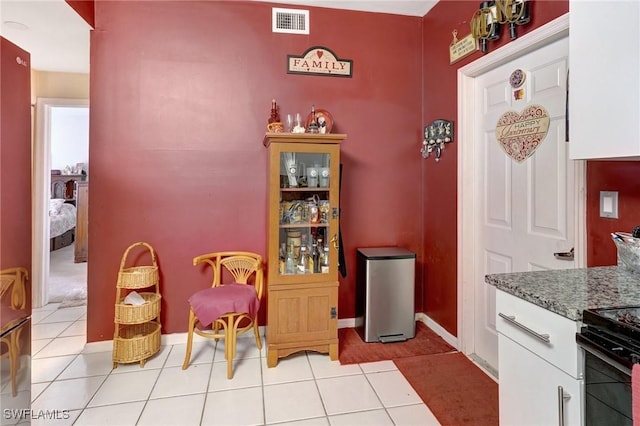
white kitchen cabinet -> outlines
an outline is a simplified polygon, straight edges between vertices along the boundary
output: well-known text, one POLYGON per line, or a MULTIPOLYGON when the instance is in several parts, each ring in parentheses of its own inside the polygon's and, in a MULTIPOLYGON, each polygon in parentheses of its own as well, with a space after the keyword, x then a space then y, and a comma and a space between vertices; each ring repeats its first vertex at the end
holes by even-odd
POLYGON ((627 0, 597 1, 570 0, 569 120, 570 159, 596 159, 619 158, 634 160, 640 159, 640 43, 640 2, 627 0))
POLYGON ((575 342, 575 334, 578 329, 578 323, 554 313, 498 289, 496 293, 496 327, 498 331, 499 379, 499 416, 501 425, 582 425, 583 375, 583 367, 582 354, 575 342))
POLYGON ((499 415, 500 425, 538 426, 543 425, 581 425, 581 398, 582 380, 577 380, 505 336, 499 334, 499 415), (564 424, 560 422, 561 410, 562 410, 564 424), (560 398, 560 390, 567 398, 560 398))

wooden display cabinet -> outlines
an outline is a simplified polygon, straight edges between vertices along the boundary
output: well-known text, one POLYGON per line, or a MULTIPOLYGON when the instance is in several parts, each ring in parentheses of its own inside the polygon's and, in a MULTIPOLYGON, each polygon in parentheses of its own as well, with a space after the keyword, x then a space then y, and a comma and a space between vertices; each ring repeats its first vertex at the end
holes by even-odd
POLYGON ((86 262, 88 259, 88 200, 89 192, 88 181, 83 181, 79 182, 76 182, 76 204, 77 208, 75 234, 74 261, 75 263, 86 262))
POLYGON ((69 175, 51 174, 51 198, 59 199, 63 199, 67 202, 76 205, 76 183, 86 180, 86 176, 78 174, 69 175))
POLYGON ((315 134, 267 133, 263 144, 268 148, 269 168, 268 240, 267 307, 267 367, 275 367, 279 359, 299 351, 309 350, 329 354, 331 360, 338 360, 338 239, 340 144, 347 136, 343 134, 315 134))

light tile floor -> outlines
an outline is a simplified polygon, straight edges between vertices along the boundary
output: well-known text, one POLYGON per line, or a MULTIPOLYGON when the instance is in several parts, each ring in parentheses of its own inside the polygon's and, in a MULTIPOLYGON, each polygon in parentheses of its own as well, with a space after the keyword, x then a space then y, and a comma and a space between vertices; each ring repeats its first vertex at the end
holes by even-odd
POLYGON ((293 355, 280 361, 276 368, 266 368, 266 350, 257 351, 253 337, 239 337, 233 380, 227 380, 223 342, 216 347, 213 341, 195 343, 190 368, 181 370, 186 344, 165 346, 141 369, 139 364, 121 365, 112 370, 112 352, 83 353, 86 336, 86 306, 58 309, 55 303, 33 311, 32 344, 32 408, 36 414, 40 410, 68 410, 69 419, 33 421, 34 425, 224 425, 259 425, 263 424, 302 425, 439 425, 438 421, 391 361, 352 365, 341 365, 327 356, 310 352, 293 355))

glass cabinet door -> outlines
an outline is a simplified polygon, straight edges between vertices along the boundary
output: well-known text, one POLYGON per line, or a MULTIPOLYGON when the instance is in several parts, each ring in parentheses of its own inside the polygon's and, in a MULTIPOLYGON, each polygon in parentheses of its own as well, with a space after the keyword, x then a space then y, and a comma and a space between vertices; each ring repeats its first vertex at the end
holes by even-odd
POLYGON ((277 154, 279 158, 279 205, 278 248, 279 252, 278 274, 282 276, 328 274, 335 268, 337 252, 333 243, 337 233, 337 185, 339 166, 338 151, 331 149, 313 152, 308 147, 288 150, 288 145, 277 154))

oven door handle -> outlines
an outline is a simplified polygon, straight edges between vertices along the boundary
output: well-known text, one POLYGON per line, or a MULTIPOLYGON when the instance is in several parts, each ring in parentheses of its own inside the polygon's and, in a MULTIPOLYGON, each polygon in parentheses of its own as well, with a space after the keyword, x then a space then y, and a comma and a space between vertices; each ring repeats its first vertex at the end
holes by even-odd
POLYGON ((608 356, 606 354, 597 343, 594 342, 590 339, 581 334, 577 334, 576 340, 578 345, 587 352, 598 358, 602 361, 615 368, 630 377, 631 375, 631 370, 627 367, 620 363, 612 359, 608 356))

